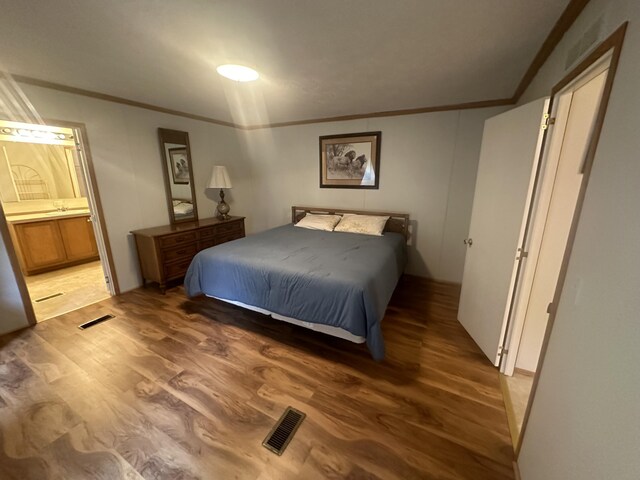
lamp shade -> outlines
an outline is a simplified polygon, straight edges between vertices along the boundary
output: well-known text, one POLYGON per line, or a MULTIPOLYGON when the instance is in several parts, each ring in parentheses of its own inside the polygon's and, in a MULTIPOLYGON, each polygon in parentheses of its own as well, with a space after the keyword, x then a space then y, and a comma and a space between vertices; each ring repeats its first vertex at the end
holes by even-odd
POLYGON ((227 170, 225 166, 214 166, 212 172, 207 188, 224 188, 228 189, 233 187, 232 186, 227 170))

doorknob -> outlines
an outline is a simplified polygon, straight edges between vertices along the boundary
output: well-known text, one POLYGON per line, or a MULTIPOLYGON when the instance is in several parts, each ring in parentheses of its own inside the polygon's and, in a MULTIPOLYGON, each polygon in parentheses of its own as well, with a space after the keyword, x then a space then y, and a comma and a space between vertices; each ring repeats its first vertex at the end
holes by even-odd
POLYGON ((469 246, 470 247, 472 246, 473 242, 472 238, 467 238, 469 239, 464 239, 464 244, 469 246))

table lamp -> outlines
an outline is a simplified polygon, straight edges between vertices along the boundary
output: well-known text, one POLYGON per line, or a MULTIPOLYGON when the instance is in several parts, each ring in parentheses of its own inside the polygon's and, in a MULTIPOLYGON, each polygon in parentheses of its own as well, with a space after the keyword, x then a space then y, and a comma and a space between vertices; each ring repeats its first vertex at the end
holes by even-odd
POLYGON ((223 189, 228 188, 226 189, 232 188, 232 186, 227 170, 225 166, 214 166, 212 172, 207 188, 220 188, 220 201, 217 205, 218 218, 225 220, 229 218, 230 207, 224 200, 224 193, 223 189))

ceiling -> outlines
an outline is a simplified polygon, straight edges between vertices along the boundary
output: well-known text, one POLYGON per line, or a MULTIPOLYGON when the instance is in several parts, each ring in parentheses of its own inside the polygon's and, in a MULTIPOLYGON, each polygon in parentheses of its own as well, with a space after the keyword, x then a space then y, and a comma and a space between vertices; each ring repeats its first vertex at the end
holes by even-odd
POLYGON ((543 42, 569 1, 566 0, 296 0, 23 0, 2 2, 0 21, 0 70, 244 125, 263 124, 510 98, 543 42), (224 63, 240 63, 257 69, 262 76, 257 82, 242 84, 218 77, 214 67, 224 63))

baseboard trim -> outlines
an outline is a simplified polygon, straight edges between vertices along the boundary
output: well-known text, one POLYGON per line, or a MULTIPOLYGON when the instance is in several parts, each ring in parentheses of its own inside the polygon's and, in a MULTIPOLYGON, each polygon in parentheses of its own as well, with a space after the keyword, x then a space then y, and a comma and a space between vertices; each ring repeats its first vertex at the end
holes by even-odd
POLYGON ((403 273, 403 276, 420 280, 427 282, 439 284, 452 286, 456 287, 461 288, 462 284, 458 282, 446 280, 442 280, 430 277, 423 276, 415 274, 403 273))
POLYGON ((515 367, 514 370, 515 373, 520 374, 526 376, 534 377, 536 372, 528 370, 515 367))
POLYGON ((513 466, 515 478, 515 480, 522 480, 522 479, 517 461, 515 459, 513 462, 513 466))

